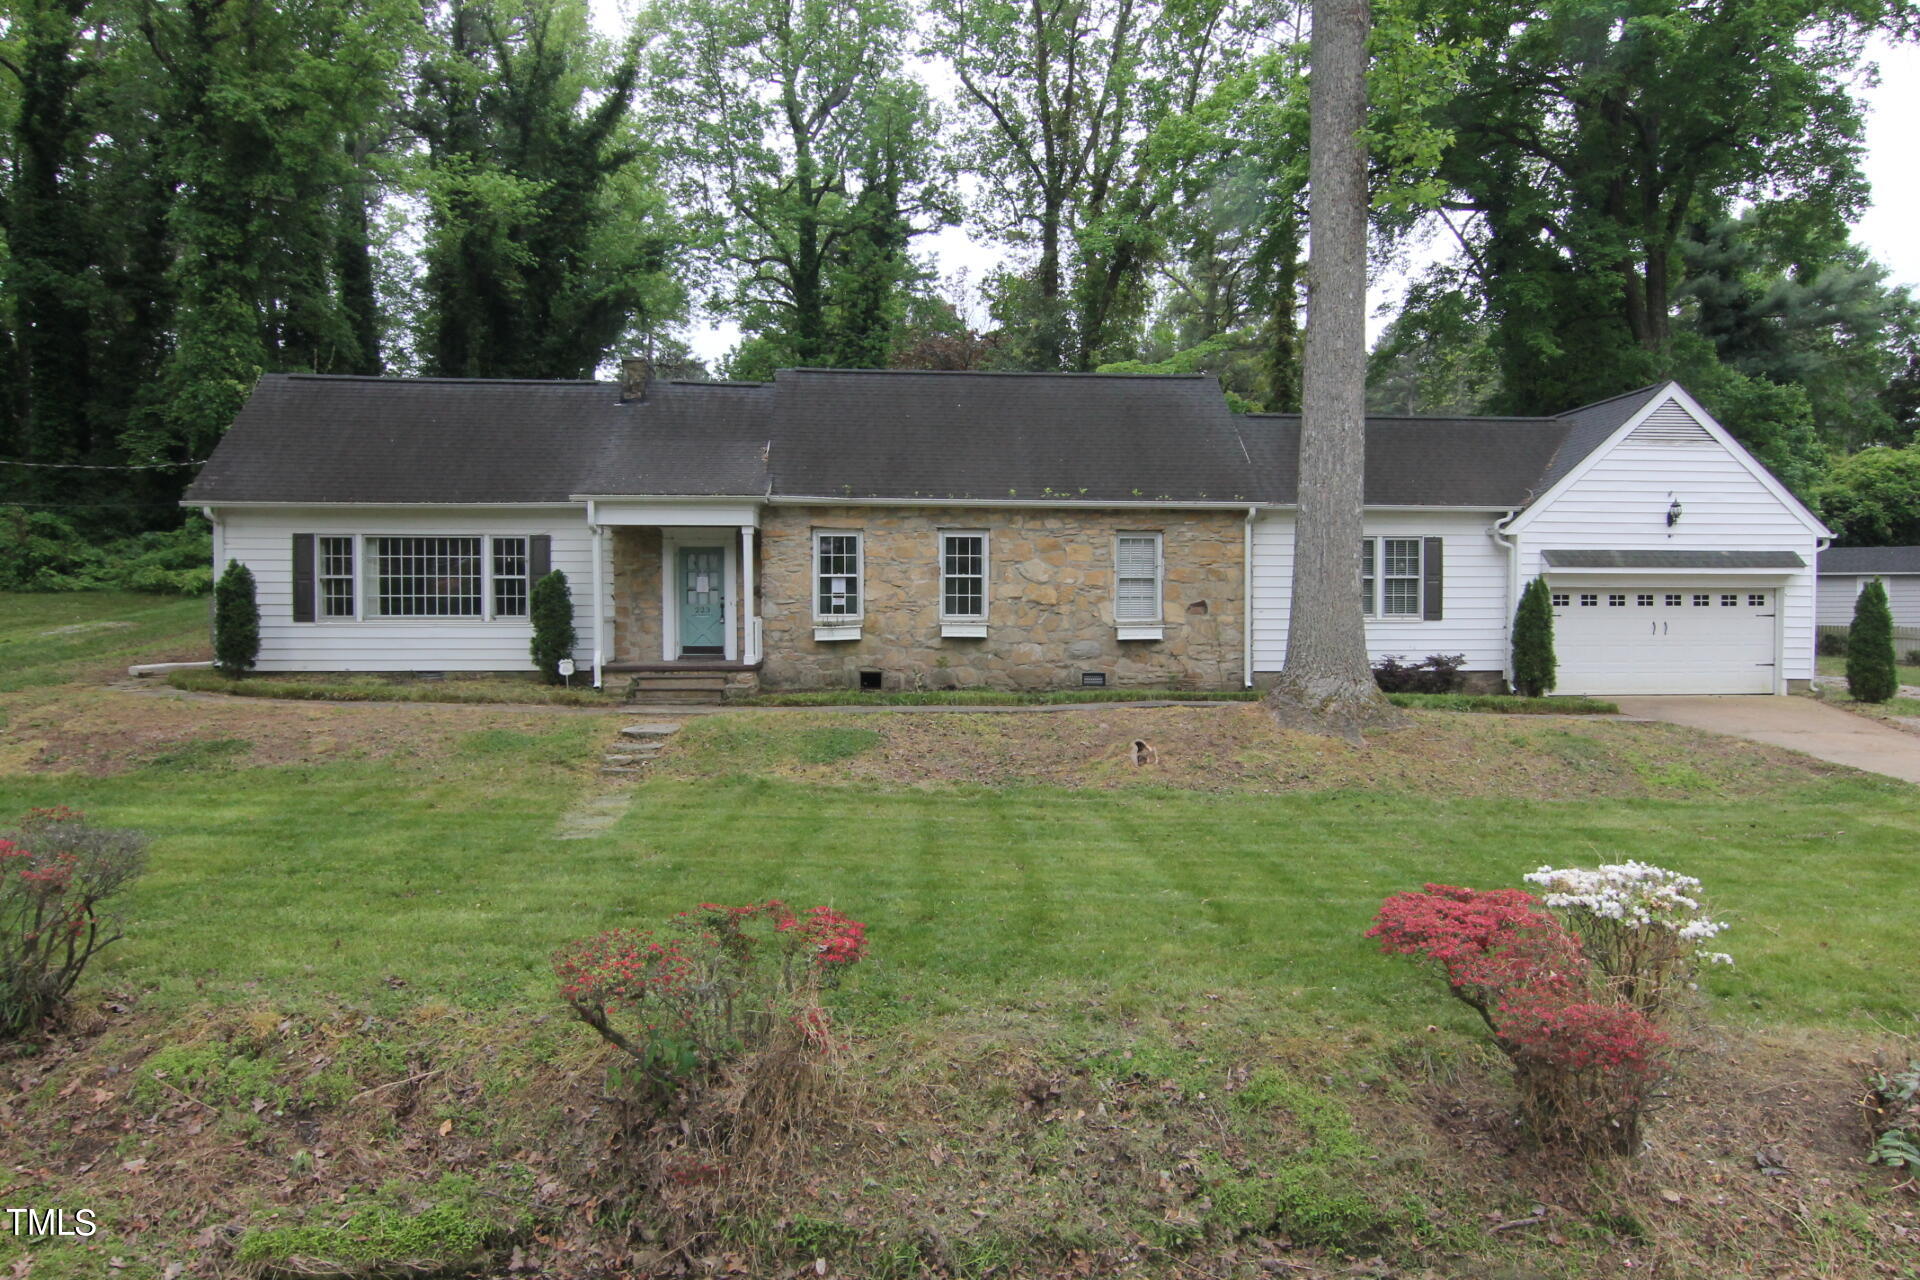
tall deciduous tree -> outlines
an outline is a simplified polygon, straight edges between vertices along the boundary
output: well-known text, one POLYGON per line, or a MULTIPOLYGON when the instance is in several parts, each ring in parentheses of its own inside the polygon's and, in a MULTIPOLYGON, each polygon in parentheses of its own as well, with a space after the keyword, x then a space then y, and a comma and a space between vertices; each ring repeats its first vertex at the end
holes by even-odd
POLYGON ((1435 39, 1469 52, 1468 84, 1439 115, 1456 140, 1443 166, 1455 211, 1466 216, 1471 261, 1494 320, 1503 373, 1500 409, 1527 413, 1599 399, 1662 376, 1673 337, 1682 240, 1692 225, 1744 201, 1797 204, 1832 228, 1858 213, 1866 192, 1857 166, 1861 114, 1851 90, 1866 35, 1887 12, 1881 0, 1786 0, 1762 5, 1709 0, 1505 0, 1433 6, 1435 39))
POLYGON ((1260 19, 1255 6, 1214 0, 931 0, 937 31, 930 44, 954 67, 969 122, 962 146, 967 164, 984 180, 980 218, 986 229, 1032 252, 1031 268, 1006 284, 1000 307, 1004 319, 1021 329, 1019 359, 1030 367, 1084 369, 1133 354, 1127 330, 1146 310, 1148 273, 1162 252, 1160 218, 1170 191, 1149 159, 1145 143, 1161 121, 1192 109, 1252 42, 1260 19))
POLYGON ((912 272, 906 249, 912 236, 951 221, 955 204, 933 148, 940 127, 924 89, 904 73, 904 44, 911 16, 896 0, 670 0, 656 13, 662 28, 651 49, 650 98, 672 148, 682 204, 706 211, 704 243, 718 270, 718 308, 744 326, 753 349, 734 362, 761 365, 881 364, 898 322, 901 288, 912 272))
POLYGON ((623 341, 649 343, 679 314, 682 298, 669 270, 677 237, 630 113, 638 72, 638 46, 612 51, 591 31, 584 0, 446 0, 432 8, 410 117, 427 150, 419 181, 429 204, 419 345, 423 368, 449 376, 572 378, 587 376, 623 341))
POLYGON ((1369 0, 1314 0, 1312 37, 1308 304, 1289 631, 1285 666, 1266 703, 1286 722, 1357 736, 1364 727, 1392 725, 1398 718, 1374 682, 1368 658, 1360 586, 1365 437, 1364 430, 1366 364, 1365 317, 1368 207, 1366 130, 1369 0))
POLYGON ((13 169, 6 207, 9 262, 7 282, 25 409, 16 445, 27 459, 43 463, 74 462, 93 455, 93 425, 88 421, 94 304, 89 220, 78 170, 89 139, 89 121, 81 101, 81 85, 93 69, 80 53, 88 0, 28 0, 12 11, 14 55, 3 64, 18 81, 13 127, 13 169))
POLYGON ((413 10, 399 0, 140 0, 139 26, 162 78, 160 163, 173 192, 168 209, 177 307, 174 344, 161 376, 162 397, 131 431, 141 451, 202 458, 231 421, 259 373, 269 370, 351 371, 378 357, 360 348, 363 333, 344 304, 336 272, 340 190, 354 175, 344 141, 368 131, 390 97, 413 10))

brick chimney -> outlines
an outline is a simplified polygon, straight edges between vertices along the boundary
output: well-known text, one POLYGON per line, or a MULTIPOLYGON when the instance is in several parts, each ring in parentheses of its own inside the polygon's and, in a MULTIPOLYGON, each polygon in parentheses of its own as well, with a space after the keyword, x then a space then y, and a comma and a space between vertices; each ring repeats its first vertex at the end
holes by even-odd
POLYGON ((620 402, 644 401, 654 374, 653 363, 648 357, 632 356, 621 359, 620 402))

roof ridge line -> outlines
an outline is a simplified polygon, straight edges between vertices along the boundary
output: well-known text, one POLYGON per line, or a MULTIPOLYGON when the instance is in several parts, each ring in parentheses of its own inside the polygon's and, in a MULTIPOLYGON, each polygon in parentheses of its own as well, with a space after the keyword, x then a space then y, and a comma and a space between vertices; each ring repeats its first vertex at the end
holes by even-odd
POLYGON ((1088 371, 954 370, 872 369, 823 367, 782 367, 775 370, 776 379, 783 374, 815 375, 820 374, 852 374, 866 376, 948 376, 1085 379, 1094 378, 1173 381, 1205 381, 1216 376, 1207 373, 1171 374, 1131 373, 1088 371))
POLYGON ((1673 378, 1661 381, 1614 395, 1603 399, 1574 406, 1551 416, 1557 419, 1565 419, 1571 415, 1612 403, 1616 401, 1644 395, 1664 388, 1674 383, 1673 378))
POLYGON ((392 375, 332 374, 304 371, 295 371, 275 374, 270 373, 261 376, 285 378, 289 380, 348 381, 388 384, 413 383, 439 383, 550 386, 593 386, 613 388, 616 384, 590 379, 485 378, 432 375, 392 375))

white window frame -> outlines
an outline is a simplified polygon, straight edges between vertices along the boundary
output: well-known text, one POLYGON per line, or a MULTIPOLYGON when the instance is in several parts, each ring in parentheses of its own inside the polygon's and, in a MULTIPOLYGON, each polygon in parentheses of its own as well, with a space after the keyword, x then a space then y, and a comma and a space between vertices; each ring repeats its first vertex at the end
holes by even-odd
POLYGON ((1379 571, 1379 539, 1375 537, 1363 537, 1361 541, 1361 587, 1363 617, 1370 618, 1378 616, 1379 571))
POLYGON ((864 574, 864 530, 822 527, 812 530, 811 576, 809 585, 816 640, 859 640, 864 620, 866 597, 864 574), (823 580, 829 576, 822 571, 823 543, 826 538, 851 538, 853 542, 853 574, 833 574, 832 577, 851 578, 856 606, 850 613, 823 613, 821 607, 823 580))
POLYGON ((1396 622, 1425 621, 1425 566, 1426 537, 1419 535, 1363 535, 1360 589, 1362 594, 1363 616, 1368 620, 1390 620, 1396 622), (1414 544, 1415 573, 1387 575, 1387 542, 1410 542, 1414 544), (1414 597, 1411 611, 1386 612, 1387 595, 1386 584, 1389 580, 1414 582, 1414 597))
POLYGON ((1118 638, 1122 640, 1158 640, 1163 639, 1165 579, 1164 536, 1161 531, 1148 530, 1121 530, 1116 532, 1113 542, 1114 572, 1112 609, 1118 638), (1154 562, 1151 615, 1123 616, 1121 600, 1120 548, 1127 540, 1150 540, 1153 546, 1154 562))
POLYGON ((980 638, 985 636, 990 606, 990 537, 985 529, 942 529, 937 532, 939 611, 943 637, 980 638), (949 572, 949 541, 959 538, 978 538, 980 563, 978 574, 955 575, 949 572), (977 576, 979 581, 979 610, 971 613, 952 613, 948 611, 948 582, 954 578, 971 578, 977 576))
MULTIPOLYGON (((316 534, 316 595, 320 594, 318 538, 348 536, 354 540, 357 576, 356 612, 353 619, 365 622, 442 623, 504 623, 530 625, 532 580, 531 576, 532 534, 489 534, 468 532, 436 533, 340 534, 316 534), (480 612, 458 614, 408 614, 380 612, 379 540, 386 539, 476 539, 480 545, 480 612), (497 538, 521 539, 527 563, 527 610, 523 614, 501 615, 496 612, 494 562, 494 544, 497 538)), ((315 614, 319 621, 319 602, 317 598, 315 614)))
POLYGON ((313 617, 316 623, 335 623, 354 622, 361 618, 364 593, 359 571, 363 560, 361 541, 358 535, 315 533, 313 617), (330 540, 347 543, 348 572, 344 577, 349 586, 351 609, 345 614, 329 614, 326 610, 326 582, 342 580, 343 575, 325 573, 327 556, 325 545, 330 540))
POLYGON ((531 618, 532 564, 532 536, 525 534, 486 535, 485 541, 486 557, 484 577, 487 594, 485 602, 487 619, 492 620, 498 618, 511 620, 531 618), (520 556, 523 571, 517 575, 502 575, 497 572, 498 543, 511 539, 521 543, 520 556), (499 612, 498 583, 503 580, 518 580, 524 584, 521 595, 522 609, 519 613, 503 614, 499 612))

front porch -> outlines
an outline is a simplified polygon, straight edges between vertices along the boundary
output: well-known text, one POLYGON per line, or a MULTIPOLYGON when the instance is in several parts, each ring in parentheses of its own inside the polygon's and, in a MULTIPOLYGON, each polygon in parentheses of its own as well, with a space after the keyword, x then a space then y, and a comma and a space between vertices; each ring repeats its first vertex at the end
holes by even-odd
POLYGON ((603 501, 595 503, 593 522, 608 580, 593 592, 601 607, 594 638, 596 682, 627 678, 631 701, 716 701, 727 694, 756 690, 761 656, 761 632, 756 589, 758 513, 753 507, 724 505, 674 506, 603 501))

